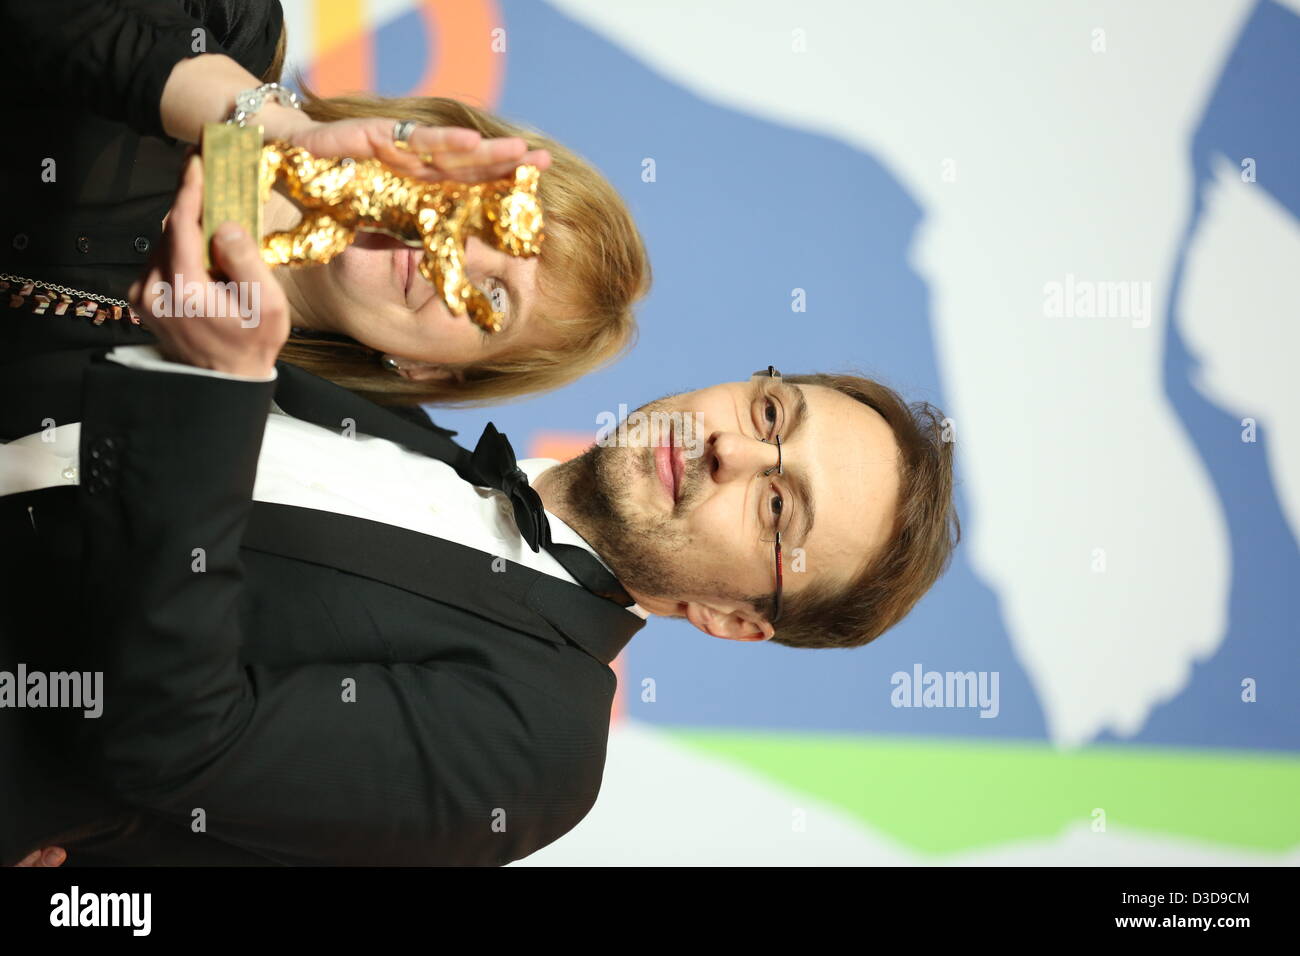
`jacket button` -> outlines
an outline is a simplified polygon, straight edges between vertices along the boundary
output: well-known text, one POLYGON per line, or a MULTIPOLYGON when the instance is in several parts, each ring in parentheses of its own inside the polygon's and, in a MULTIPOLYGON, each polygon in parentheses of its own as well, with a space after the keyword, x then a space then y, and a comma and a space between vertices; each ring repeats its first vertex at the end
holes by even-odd
POLYGON ((28 246, 29 238, 27 234, 23 233, 19 233, 13 236, 12 245, 15 250, 22 251, 28 246))
POLYGON ((134 241, 133 245, 135 250, 140 253, 144 253, 147 252, 150 246, 150 242, 148 238, 144 236, 137 236, 134 241))
POLYGON ((84 236, 79 236, 76 241, 76 247, 79 252, 86 253, 89 249, 89 242, 88 238, 84 236))

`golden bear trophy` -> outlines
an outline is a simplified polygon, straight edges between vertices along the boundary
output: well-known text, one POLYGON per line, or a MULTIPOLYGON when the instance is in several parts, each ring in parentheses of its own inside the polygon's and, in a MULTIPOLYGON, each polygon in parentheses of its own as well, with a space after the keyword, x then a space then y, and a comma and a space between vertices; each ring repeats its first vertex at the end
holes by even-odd
POLYGON ((537 194, 539 170, 530 164, 517 167, 514 176, 484 183, 427 182, 400 175, 376 159, 318 158, 304 149, 277 141, 261 145, 262 127, 207 124, 203 140, 205 256, 215 227, 226 220, 238 221, 253 235, 261 236, 261 208, 277 183, 301 210, 302 219, 293 229, 268 234, 261 239, 262 259, 272 266, 327 262, 348 248, 358 229, 379 232, 425 250, 419 269, 454 315, 465 315, 487 332, 498 332, 504 317, 494 309, 490 298, 467 279, 464 263, 465 243, 471 235, 512 256, 537 256, 543 239, 543 217, 537 194))

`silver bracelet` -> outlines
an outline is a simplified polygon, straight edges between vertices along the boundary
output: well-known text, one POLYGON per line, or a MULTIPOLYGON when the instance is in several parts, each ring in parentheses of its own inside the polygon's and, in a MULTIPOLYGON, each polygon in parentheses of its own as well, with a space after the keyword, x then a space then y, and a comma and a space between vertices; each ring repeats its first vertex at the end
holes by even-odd
POLYGON ((281 104, 301 110, 300 99, 294 91, 277 83, 271 82, 256 88, 243 91, 236 95, 234 110, 225 123, 244 127, 247 119, 261 109, 268 95, 274 95, 281 104))

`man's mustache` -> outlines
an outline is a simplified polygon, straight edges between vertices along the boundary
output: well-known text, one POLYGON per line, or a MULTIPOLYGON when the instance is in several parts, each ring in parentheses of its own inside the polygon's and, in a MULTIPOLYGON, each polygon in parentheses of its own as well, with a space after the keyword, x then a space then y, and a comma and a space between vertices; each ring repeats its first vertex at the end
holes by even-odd
POLYGON ((653 403, 628 413, 626 404, 620 404, 617 413, 608 411, 598 413, 596 420, 598 427, 595 445, 606 447, 651 448, 666 446, 683 447, 686 459, 696 459, 704 452, 704 428, 701 412, 657 408, 653 403))

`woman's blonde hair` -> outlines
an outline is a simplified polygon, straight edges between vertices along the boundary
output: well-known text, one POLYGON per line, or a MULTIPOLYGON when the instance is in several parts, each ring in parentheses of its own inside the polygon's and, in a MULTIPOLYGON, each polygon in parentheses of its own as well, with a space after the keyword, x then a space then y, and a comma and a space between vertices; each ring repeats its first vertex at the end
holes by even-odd
POLYGON ((323 98, 310 91, 299 74, 293 82, 303 94, 303 111, 319 122, 374 116, 413 120, 421 124, 470 128, 487 137, 522 137, 530 149, 547 148, 553 161, 540 178, 538 190, 545 220, 545 242, 538 274, 539 303, 529 321, 546 325, 545 344, 522 347, 481 362, 449 366, 455 380, 413 382, 381 366, 378 352, 352 340, 290 336, 279 357, 384 405, 411 405, 423 403, 470 406, 552 390, 616 359, 635 343, 636 329, 632 306, 648 292, 652 273, 643 240, 622 197, 592 164, 542 133, 513 124, 458 100, 440 97, 389 98, 360 93, 323 98))

